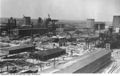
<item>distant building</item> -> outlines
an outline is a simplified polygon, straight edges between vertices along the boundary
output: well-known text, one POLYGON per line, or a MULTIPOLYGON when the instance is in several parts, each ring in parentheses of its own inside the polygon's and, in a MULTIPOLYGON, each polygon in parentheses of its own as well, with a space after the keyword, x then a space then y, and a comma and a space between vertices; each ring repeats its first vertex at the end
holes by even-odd
POLYGON ((114 16, 113 19, 113 23, 112 23, 115 31, 116 33, 120 33, 120 16, 114 16))
POLYGON ((95 20, 93 19, 87 19, 86 25, 87 23, 86 28, 94 28, 94 26, 95 20))
POLYGON ((120 16, 114 16, 113 19, 113 24, 114 28, 120 28, 120 16))
POLYGON ((106 27, 105 29, 106 23, 104 22, 95 22, 94 27, 95 32, 98 33, 104 33, 106 29, 106 27))
POLYGON ((39 17, 37 21, 37 25, 38 27, 42 27, 42 23, 43 21, 41 17, 39 17))
POLYGON ((6 19, 2 21, 1 19, 0 28, 0 34, 1 36, 2 32, 6 31, 9 35, 11 30, 16 28, 17 27, 16 20, 16 18, 15 20, 12 16, 11 18, 6 19))
POLYGON ((59 25, 59 30, 63 31, 75 31, 77 29, 83 33, 87 33, 85 34, 90 33, 95 33, 93 32, 97 31, 101 30, 99 31, 105 30, 106 23, 104 22, 96 22, 95 19, 88 19, 85 21, 78 21, 80 22, 76 21, 77 22, 73 21, 62 21, 64 22, 61 21, 57 22, 58 27, 59 25), (62 25, 63 25, 65 26, 61 28, 62 25), (67 30, 67 29, 68 29, 69 30, 67 30))
POLYGON ((24 16, 23 21, 24 21, 24 25, 31 25, 31 17, 28 17, 24 16))
POLYGON ((0 35, 5 35, 7 33, 4 33, 6 30, 7 23, 1 23, 0 26, 0 35))
POLYGON ((56 31, 60 33, 62 33, 64 30, 64 24, 60 23, 59 25, 58 23, 56 25, 57 27, 56 31))
POLYGON ((104 30, 105 28, 105 22, 95 22, 94 26, 95 30, 104 30))
POLYGON ((9 29, 13 29, 16 28, 16 18, 15 20, 12 16, 9 20, 8 18, 8 24, 7 25, 9 29))

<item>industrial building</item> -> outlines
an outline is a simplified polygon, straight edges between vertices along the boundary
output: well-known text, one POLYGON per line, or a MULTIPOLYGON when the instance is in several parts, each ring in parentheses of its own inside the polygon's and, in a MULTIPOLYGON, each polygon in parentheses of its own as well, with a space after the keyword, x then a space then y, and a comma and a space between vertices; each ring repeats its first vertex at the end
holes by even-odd
POLYGON ((115 16, 114 15, 112 24, 115 29, 116 32, 120 32, 120 16, 115 16))

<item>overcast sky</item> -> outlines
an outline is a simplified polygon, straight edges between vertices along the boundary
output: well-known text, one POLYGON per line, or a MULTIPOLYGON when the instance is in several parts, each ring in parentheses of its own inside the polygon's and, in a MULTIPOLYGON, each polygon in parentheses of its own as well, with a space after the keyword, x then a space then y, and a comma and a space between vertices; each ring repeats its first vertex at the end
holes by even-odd
POLYGON ((32 18, 36 18, 40 17, 44 18, 48 16, 48 12, 50 14, 52 18, 60 19, 73 20, 84 20, 88 18, 93 18, 100 21, 112 21, 113 15, 120 15, 120 0, 1 0, 1 17, 9 17, 13 16, 14 17, 18 17, 22 18, 24 14, 26 16, 31 16, 32 18))

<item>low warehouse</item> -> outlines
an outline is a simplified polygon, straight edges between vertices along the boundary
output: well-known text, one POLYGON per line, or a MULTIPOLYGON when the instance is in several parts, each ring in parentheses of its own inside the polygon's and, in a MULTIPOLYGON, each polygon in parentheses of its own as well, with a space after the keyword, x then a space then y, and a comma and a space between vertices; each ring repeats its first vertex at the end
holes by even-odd
POLYGON ((30 57, 33 58, 43 61, 45 61, 53 58, 58 57, 61 55, 67 54, 65 53, 67 52, 63 49, 57 48, 53 48, 55 49, 51 49, 40 51, 33 53, 30 54, 30 57))
POLYGON ((4 49, 4 50, 9 52, 9 54, 15 54, 23 52, 31 52, 35 50, 35 47, 33 45, 29 44, 27 45, 23 45, 19 46, 11 47, 4 49))

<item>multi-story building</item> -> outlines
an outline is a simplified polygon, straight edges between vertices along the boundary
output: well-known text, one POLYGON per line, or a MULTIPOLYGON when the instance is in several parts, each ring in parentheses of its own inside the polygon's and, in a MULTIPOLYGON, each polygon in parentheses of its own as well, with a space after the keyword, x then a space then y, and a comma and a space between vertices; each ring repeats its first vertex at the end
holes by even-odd
POLYGON ((116 33, 120 32, 120 16, 114 16, 113 19, 113 23, 112 24, 115 30, 115 32, 118 32, 116 33))

